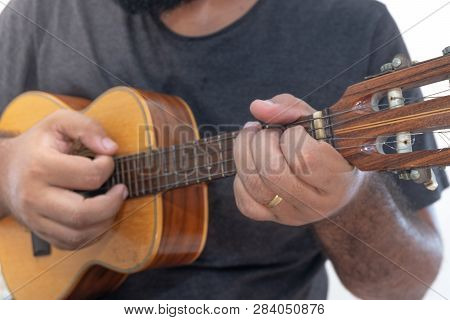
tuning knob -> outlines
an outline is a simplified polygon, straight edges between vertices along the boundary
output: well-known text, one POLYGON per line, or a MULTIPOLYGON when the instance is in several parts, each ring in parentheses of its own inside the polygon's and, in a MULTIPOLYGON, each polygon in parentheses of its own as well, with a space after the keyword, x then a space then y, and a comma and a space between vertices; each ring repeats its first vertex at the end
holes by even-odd
POLYGON ((426 188, 427 189, 431 191, 435 191, 439 186, 435 175, 432 169, 430 168, 422 168, 418 169, 414 169, 404 172, 399 173, 399 178, 403 180, 411 180, 419 184, 423 184, 426 188))
POLYGON ((397 54, 391 62, 384 64, 380 69, 382 73, 392 72, 393 71, 408 67, 412 65, 411 60, 406 55, 402 54, 397 54))
POLYGON ((447 47, 443 50, 443 54, 444 56, 449 55, 450 55, 450 46, 448 47, 447 47))
POLYGON ((407 63, 407 61, 404 61, 405 58, 399 55, 395 57, 392 62, 392 67, 393 65, 394 69, 396 69, 400 68, 404 63, 407 63))
POLYGON ((382 65, 380 69, 381 72, 384 73, 388 72, 393 71, 395 70, 393 64, 394 63, 387 63, 383 65, 382 65))

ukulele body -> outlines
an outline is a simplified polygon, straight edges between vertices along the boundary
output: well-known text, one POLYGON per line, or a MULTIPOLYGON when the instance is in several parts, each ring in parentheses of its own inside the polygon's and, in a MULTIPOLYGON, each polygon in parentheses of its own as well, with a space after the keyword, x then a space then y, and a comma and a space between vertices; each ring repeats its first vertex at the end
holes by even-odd
MULTIPOLYGON (((30 231, 10 217, 0 220, 0 270, 13 299, 78 299, 93 298, 116 289, 126 278, 128 274, 152 268, 190 264, 200 255, 206 240, 208 217, 207 188, 205 184, 198 184, 152 196, 147 196, 127 200, 117 217, 115 226, 92 245, 77 251, 65 251, 52 247, 49 255, 34 257, 30 231)), ((177 97, 140 91, 129 88, 120 87, 108 91, 93 102, 83 99, 37 92, 25 93, 14 100, 5 111, 0 122, 0 131, 19 133, 25 131, 48 115, 60 109, 74 109, 84 113, 101 124, 109 136, 119 144, 118 155, 136 154, 145 150, 193 141, 199 138, 194 117, 186 103, 177 97), (183 134, 178 134, 181 127, 183 134)))

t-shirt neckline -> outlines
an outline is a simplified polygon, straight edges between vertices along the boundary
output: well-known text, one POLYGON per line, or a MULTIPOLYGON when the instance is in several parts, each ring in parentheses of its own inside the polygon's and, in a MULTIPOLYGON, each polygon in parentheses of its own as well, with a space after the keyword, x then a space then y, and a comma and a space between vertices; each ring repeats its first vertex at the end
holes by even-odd
POLYGON ((237 28, 256 14, 259 9, 266 0, 258 0, 255 5, 251 7, 249 11, 235 21, 223 28, 219 30, 209 34, 201 36, 186 36, 178 33, 172 30, 168 27, 159 19, 155 19, 156 23, 162 32, 173 38, 177 40, 184 41, 199 41, 206 40, 217 37, 230 32, 237 28))

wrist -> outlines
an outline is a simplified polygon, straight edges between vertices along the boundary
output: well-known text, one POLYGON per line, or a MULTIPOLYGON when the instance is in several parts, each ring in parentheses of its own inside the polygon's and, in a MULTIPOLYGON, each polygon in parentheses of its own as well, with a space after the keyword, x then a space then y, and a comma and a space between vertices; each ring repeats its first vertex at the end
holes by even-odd
POLYGON ((348 212, 352 211, 356 208, 360 208, 366 206, 367 198, 370 197, 371 187, 374 181, 376 173, 373 172, 361 171, 355 168, 354 173, 355 177, 354 182, 350 188, 351 188, 348 192, 348 196, 342 205, 335 209, 332 213, 328 215, 326 219, 321 220, 316 223, 316 225, 325 224, 329 224, 331 221, 338 220, 348 212))

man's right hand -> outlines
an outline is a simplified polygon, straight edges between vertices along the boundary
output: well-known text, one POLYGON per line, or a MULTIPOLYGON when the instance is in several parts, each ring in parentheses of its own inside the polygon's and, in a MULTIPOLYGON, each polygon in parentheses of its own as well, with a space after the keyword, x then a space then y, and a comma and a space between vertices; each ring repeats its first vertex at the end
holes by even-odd
POLYGON ((87 199, 72 190, 89 191, 99 189, 113 172, 114 164, 112 156, 117 150, 117 144, 107 137, 101 126, 91 119, 77 112, 64 110, 52 114, 26 132, 16 137, 2 140, 0 166, 0 207, 18 220, 43 239, 62 249, 75 249, 86 244, 100 235, 111 226, 128 193, 125 185, 117 185, 103 195, 87 199), (97 155, 94 160, 70 154, 73 144, 78 141, 97 155))

